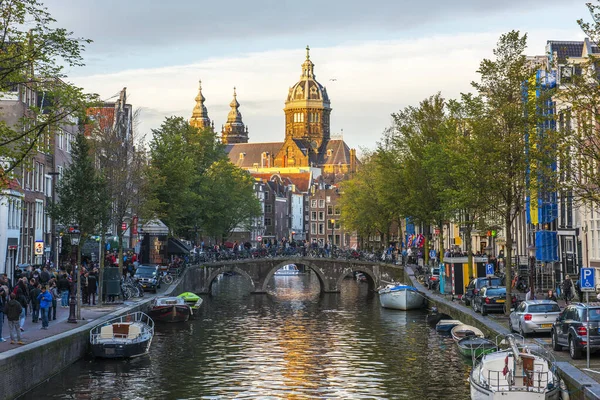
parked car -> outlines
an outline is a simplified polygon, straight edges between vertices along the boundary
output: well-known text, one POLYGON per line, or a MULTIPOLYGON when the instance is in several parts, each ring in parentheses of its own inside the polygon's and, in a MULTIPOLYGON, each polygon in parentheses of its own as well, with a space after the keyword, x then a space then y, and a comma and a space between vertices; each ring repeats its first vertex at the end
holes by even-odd
POLYGON ((589 346, 590 352, 594 352, 600 350, 600 303, 589 303, 589 323, 587 320, 588 307, 582 303, 576 303, 568 306, 563 310, 553 324, 551 332, 552 342, 552 346, 555 351, 562 350, 563 347, 568 347, 571 358, 576 359, 581 358, 583 351, 589 346), (589 328, 589 345, 587 342, 587 331, 589 328))
POLYGON ((139 265, 135 272, 134 277, 136 279, 141 283, 144 290, 152 290, 155 294, 160 287, 161 277, 160 266, 154 265, 139 265))
POLYGON ((554 322, 559 315, 561 310, 557 303, 551 300, 528 300, 523 302, 509 315, 509 330, 519 332, 524 338, 528 333, 541 332, 550 332, 554 322))
POLYGON ((440 279, 440 269, 438 268, 433 268, 427 279, 427 285, 429 289, 434 290, 439 287, 440 279))
MULTIPOLYGON (((490 312, 504 312, 506 297, 506 287, 502 286, 496 287, 490 287, 484 286, 472 300, 472 307, 475 312, 481 312, 481 314, 485 316, 490 312)), ((512 306, 516 304, 517 300, 516 296, 512 295, 512 306)))
POLYGON ((465 293, 462 297, 462 299, 465 303, 466 307, 471 304, 472 300, 482 288, 486 286, 491 287, 498 287, 503 286, 502 278, 497 277, 479 277, 471 280, 469 284, 465 288, 465 293))

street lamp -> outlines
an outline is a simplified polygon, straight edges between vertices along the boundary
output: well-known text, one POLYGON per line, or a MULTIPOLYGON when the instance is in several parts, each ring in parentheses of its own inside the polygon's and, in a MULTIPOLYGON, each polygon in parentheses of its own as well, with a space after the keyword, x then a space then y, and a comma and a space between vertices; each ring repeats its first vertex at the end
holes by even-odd
POLYGON ((335 223, 335 219, 330 219, 331 227, 332 231, 331 244, 331 257, 333 257, 333 245, 335 241, 334 232, 335 223))
MULTIPOLYGON (((76 261, 73 273, 73 278, 77 278, 77 285, 75 285, 75 281, 72 279, 70 287, 70 295, 69 308, 70 306, 68 321, 66 322, 73 323, 77 323, 76 312, 77 299, 79 295, 78 291, 80 290, 80 278, 78 275, 79 271, 78 270, 77 262, 76 261)), ((73 246, 77 246, 77 253, 79 245, 81 233, 77 226, 72 226, 74 227, 70 227, 68 232, 70 237, 71 245, 73 246)))
POLYGON ((532 245, 527 248, 528 249, 529 261, 529 285, 531 292, 532 296, 532 300, 535 292, 535 267, 536 259, 535 252, 536 254, 536 249, 535 245, 532 245))
POLYGON ((291 234, 291 242, 294 242, 294 239, 295 231, 292 231, 291 234))

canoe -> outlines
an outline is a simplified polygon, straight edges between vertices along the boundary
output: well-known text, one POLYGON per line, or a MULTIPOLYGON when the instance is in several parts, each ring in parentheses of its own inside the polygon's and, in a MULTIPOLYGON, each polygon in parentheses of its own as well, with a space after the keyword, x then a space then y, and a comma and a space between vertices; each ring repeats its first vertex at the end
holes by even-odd
POLYGON ((461 354, 467 357, 475 356, 477 358, 485 354, 491 353, 497 351, 497 347, 495 343, 491 340, 474 336, 468 336, 458 341, 457 345, 461 354))
POLYGON ((462 324, 462 322, 458 320, 441 319, 436 325, 436 331, 438 332, 442 332, 449 333, 454 326, 462 324))
POLYGON ((476 327, 464 324, 454 326, 451 330, 451 334, 453 339, 457 342, 462 339, 466 337, 472 336, 484 338, 485 336, 482 331, 477 328, 476 327))

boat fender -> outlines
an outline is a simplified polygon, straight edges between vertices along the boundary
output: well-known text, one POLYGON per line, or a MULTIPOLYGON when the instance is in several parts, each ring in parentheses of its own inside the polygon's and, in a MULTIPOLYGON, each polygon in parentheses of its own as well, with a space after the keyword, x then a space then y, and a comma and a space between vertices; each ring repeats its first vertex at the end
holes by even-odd
POLYGON ((505 377, 509 372, 508 364, 509 360, 508 354, 505 359, 505 365, 502 372, 505 377))

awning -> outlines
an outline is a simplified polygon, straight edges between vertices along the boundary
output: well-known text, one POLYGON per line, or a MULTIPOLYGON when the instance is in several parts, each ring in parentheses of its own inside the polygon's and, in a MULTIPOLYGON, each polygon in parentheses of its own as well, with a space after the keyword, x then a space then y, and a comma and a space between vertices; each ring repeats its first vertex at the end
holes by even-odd
POLYGON ((182 242, 175 238, 169 238, 168 242, 168 246, 167 249, 169 254, 188 254, 190 253, 190 249, 184 244, 182 242))
POLYGON ((8 250, 16 250, 18 247, 18 238, 8 238, 7 241, 8 250))

